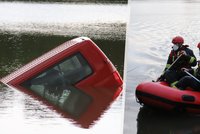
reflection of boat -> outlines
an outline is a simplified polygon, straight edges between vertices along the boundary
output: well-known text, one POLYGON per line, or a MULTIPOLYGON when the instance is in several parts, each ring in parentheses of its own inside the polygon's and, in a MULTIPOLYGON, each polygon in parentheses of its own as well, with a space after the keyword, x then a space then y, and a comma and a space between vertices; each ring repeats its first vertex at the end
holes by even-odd
POLYGON ((178 114, 168 113, 165 111, 159 111, 149 108, 145 107, 141 107, 137 117, 137 134, 199 134, 200 132, 200 117, 186 114, 178 114))
POLYGON ((167 110, 171 110, 171 111, 175 110, 191 113, 200 113, 200 92, 190 90, 190 89, 185 90, 181 90, 169 87, 166 82, 146 82, 139 84, 136 88, 136 96, 140 103, 142 103, 146 105, 167 110))
POLYGON ((97 46, 88 38, 84 37, 80 37, 66 42, 43 55, 29 63, 13 73, 1 79, 2 82, 18 89, 22 90, 31 94, 34 93, 35 97, 42 99, 49 105, 54 104, 57 111, 62 112, 65 116, 74 120, 78 124, 82 127, 87 128, 92 125, 93 122, 98 119, 105 109, 107 109, 111 102, 121 93, 122 89, 122 80, 118 72, 111 62, 97 46))

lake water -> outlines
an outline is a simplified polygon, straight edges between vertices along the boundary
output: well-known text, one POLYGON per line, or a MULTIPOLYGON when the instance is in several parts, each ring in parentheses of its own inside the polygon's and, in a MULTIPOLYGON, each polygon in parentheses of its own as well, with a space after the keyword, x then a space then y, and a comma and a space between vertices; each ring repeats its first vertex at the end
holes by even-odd
MULTIPOLYGON (((86 36, 92 39, 105 53, 123 76, 124 58, 126 23, 128 16, 127 5, 115 4, 99 4, 83 3, 79 4, 71 3, 40 3, 8 2, 0 2, 0 78, 12 72, 28 62, 39 56, 62 43, 75 37, 82 36, 86 36)), ((7 134, 14 133, 30 134, 35 133, 41 134, 46 133, 50 134, 61 133, 86 134, 99 134, 106 133, 121 134, 123 130, 123 96, 121 96, 101 115, 99 119, 95 121, 91 127, 87 129, 82 128, 71 120, 64 117, 50 106, 46 105, 41 101, 36 99, 29 95, 19 91, 16 89, 0 84, 0 119, 1 133, 7 134)))
POLYGON ((140 109, 140 105, 136 103, 135 96, 135 89, 138 84, 145 81, 149 81, 156 80, 162 72, 166 64, 167 58, 172 46, 171 40, 174 36, 179 35, 183 36, 185 39, 185 44, 189 44, 191 49, 193 49, 196 56, 199 60, 198 51, 196 46, 199 41, 200 43, 200 14, 199 16, 200 8, 200 4, 198 0, 167 1, 149 1, 145 0, 141 1, 131 0, 133 1, 129 1, 130 13, 130 18, 128 24, 126 47, 126 65, 125 77, 126 85, 125 117, 124 126, 124 134, 162 134, 195 133, 199 133, 199 117, 192 117, 184 116, 178 117, 165 114, 160 114, 152 112, 148 110, 140 109))

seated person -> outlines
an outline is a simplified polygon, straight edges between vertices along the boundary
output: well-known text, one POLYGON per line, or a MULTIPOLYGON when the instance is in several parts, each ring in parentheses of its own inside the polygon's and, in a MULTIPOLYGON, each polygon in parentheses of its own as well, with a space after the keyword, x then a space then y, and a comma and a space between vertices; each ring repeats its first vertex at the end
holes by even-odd
POLYGON ((192 50, 188 48, 188 45, 183 45, 184 41, 184 39, 182 37, 178 36, 172 39, 173 46, 168 58, 168 59, 164 74, 163 73, 164 78, 168 84, 172 87, 176 87, 175 86, 179 79, 185 76, 186 75, 182 70, 181 72, 181 68, 185 68, 192 69, 190 68, 196 66, 196 58, 192 50), (176 62, 176 64, 173 63, 176 62), (170 70, 169 68, 170 66, 170 70), (176 60, 177 59, 179 60, 176 60))
MULTIPOLYGON (((187 71, 194 75, 195 78, 196 76, 197 80, 191 76, 185 76, 178 81, 175 85, 176 87, 182 90, 186 89, 188 87, 192 88, 194 90, 200 90, 200 81, 199 83, 200 79, 200 61, 198 61, 198 65, 197 69, 189 69, 191 70, 184 68, 181 70, 186 71, 187 71)), ((199 56, 200 54, 200 43, 198 43, 197 47, 199 50, 199 56)))
POLYGON ((199 90, 200 92, 200 61, 198 61, 198 68, 194 69, 189 69, 191 70, 184 68, 181 70, 189 72, 195 76, 193 77, 195 77, 199 80, 197 80, 191 76, 185 76, 180 79, 176 84, 175 86, 180 89, 183 90, 184 90, 188 87, 192 88, 194 90, 199 90))

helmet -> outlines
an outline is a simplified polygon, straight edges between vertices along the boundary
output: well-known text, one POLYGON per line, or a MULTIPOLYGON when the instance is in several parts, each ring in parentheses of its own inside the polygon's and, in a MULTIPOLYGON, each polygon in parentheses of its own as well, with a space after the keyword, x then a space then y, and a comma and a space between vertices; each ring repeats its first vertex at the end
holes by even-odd
POLYGON ((200 49, 200 43, 198 43, 197 47, 200 49))
POLYGON ((173 44, 181 44, 181 46, 184 42, 184 40, 181 36, 177 36, 173 38, 172 41, 173 44))

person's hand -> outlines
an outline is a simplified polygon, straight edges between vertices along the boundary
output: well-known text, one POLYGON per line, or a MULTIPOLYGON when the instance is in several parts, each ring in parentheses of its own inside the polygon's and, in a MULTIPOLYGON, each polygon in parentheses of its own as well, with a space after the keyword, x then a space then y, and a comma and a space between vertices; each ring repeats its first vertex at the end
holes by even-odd
POLYGON ((185 68, 181 68, 181 71, 186 72, 184 71, 189 71, 189 69, 185 68))
POLYGON ((197 61, 198 65, 198 68, 200 68, 200 60, 197 61))
POLYGON ((186 51, 182 50, 179 52, 179 55, 187 55, 186 51))

